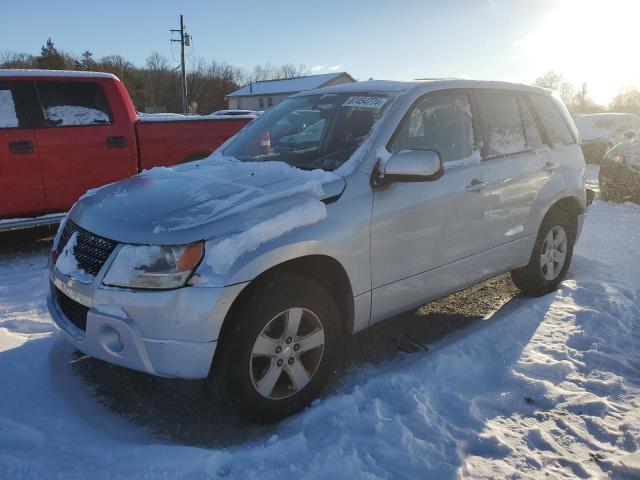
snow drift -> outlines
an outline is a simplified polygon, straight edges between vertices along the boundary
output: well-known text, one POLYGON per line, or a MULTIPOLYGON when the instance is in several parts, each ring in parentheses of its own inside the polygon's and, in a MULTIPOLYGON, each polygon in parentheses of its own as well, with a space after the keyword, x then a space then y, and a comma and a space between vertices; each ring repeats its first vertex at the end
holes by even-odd
POLYGON ((0 263, 0 378, 3 388, 0 398, 0 478, 278 478, 294 476, 304 478, 506 478, 640 477, 640 207, 630 204, 618 205, 596 201, 588 214, 570 276, 556 292, 537 299, 515 297, 490 318, 447 337, 426 351, 403 356, 380 366, 364 366, 344 379, 339 391, 279 425, 268 438, 224 449, 203 449, 167 443, 105 410, 91 395, 90 389, 71 373, 68 363, 72 350, 54 332, 46 316, 42 276, 46 263, 46 252, 5 256, 0 263))

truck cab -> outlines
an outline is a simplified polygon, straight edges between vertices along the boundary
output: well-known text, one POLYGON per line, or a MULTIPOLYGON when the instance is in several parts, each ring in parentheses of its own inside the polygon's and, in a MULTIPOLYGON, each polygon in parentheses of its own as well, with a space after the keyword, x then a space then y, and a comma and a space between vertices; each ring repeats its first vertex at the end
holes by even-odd
POLYGON ((0 70, 0 219, 4 219, 3 225, 38 223, 37 217, 48 215, 42 221, 46 223, 59 217, 87 190, 134 175, 143 169, 161 165, 174 165, 206 156, 248 122, 252 117, 219 118, 188 116, 138 118, 133 104, 123 83, 112 74, 95 72, 29 70, 0 70), (10 224, 6 219, 20 219, 10 224))

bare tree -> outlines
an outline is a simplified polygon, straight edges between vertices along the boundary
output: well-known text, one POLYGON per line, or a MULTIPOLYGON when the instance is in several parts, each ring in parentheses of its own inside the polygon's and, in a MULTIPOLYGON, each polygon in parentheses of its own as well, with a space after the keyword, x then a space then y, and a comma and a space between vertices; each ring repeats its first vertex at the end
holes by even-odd
POLYGON ((534 85, 540 87, 550 89, 555 91, 559 91, 563 82, 563 78, 562 75, 554 71, 547 71, 543 76, 539 77, 534 81, 534 85))
MULTIPOLYGON (((31 68, 88 69, 112 73, 123 81, 137 109, 143 111, 149 107, 161 107, 169 112, 181 111, 180 82, 180 75, 167 58, 158 52, 153 52, 146 60, 144 67, 137 67, 120 55, 108 55, 95 60, 88 50, 78 57, 57 49, 50 38, 42 47, 39 57, 24 53, 6 52, 0 53, 0 68, 31 68)), ((228 64, 199 58, 192 61, 188 69, 187 79, 190 106, 190 110, 205 114, 227 107, 226 95, 247 83, 263 80, 290 78, 307 74, 308 70, 303 65, 285 64, 277 67, 270 63, 257 66, 249 72, 228 64)))
POLYGON ((0 57, 0 64, 1 68, 35 68, 37 64, 36 57, 30 54, 24 53, 8 52, 4 52, 0 57))
POLYGON ((536 86, 553 90, 558 92, 562 100, 570 112, 574 112, 578 110, 578 107, 576 102, 577 92, 573 84, 564 80, 562 75, 554 71, 548 71, 542 76, 537 78, 534 82, 536 86))
POLYGON ((621 112, 640 114, 640 90, 633 86, 625 86, 620 91, 613 99, 610 105, 610 111, 621 112))

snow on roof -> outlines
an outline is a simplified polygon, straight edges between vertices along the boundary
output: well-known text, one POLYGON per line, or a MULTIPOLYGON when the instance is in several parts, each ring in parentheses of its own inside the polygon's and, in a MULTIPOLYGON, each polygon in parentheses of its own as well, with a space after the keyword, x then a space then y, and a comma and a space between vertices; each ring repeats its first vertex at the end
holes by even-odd
POLYGON ((108 78, 119 79, 114 75, 109 73, 101 72, 66 70, 53 70, 31 69, 0 69, 0 78, 7 77, 73 77, 96 78, 108 78))
POLYGON ((400 92, 408 90, 416 85, 416 82, 387 81, 385 80, 371 80, 369 81, 364 81, 341 84, 314 90, 315 91, 300 92, 297 96, 301 96, 322 93, 339 93, 372 92, 400 92))
POLYGON ((294 93, 318 88, 330 81, 335 79, 343 75, 347 75, 351 78, 348 73, 344 72, 331 73, 305 76, 293 78, 257 82, 230 93, 227 97, 246 96, 262 95, 284 93, 294 93))
POLYGON ((336 85, 315 90, 312 92, 300 92, 298 96, 308 95, 322 93, 383 92, 401 92, 413 89, 419 89, 425 93, 442 89, 461 88, 471 88, 504 89, 549 95, 553 92, 549 90, 522 84, 504 82, 461 79, 429 79, 431 80, 405 81, 371 80, 336 85))

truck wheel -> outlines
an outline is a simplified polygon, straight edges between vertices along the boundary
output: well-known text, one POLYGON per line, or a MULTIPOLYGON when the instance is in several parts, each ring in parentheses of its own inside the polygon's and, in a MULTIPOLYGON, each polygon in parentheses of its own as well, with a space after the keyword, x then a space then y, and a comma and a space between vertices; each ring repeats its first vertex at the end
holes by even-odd
POLYGON ((225 400, 243 416, 259 423, 267 423, 286 417, 306 407, 320 392, 335 361, 340 339, 339 314, 334 300, 322 285, 302 275, 286 274, 278 278, 262 282, 243 300, 243 304, 229 320, 233 322, 222 340, 220 355, 213 370, 216 382, 222 389, 225 400))
POLYGON ((527 266, 511 271, 511 277, 515 285, 526 295, 537 296, 553 291, 564 278, 569 268, 571 262, 576 233, 577 221, 576 217, 555 210, 547 214, 539 230, 534 248, 527 266))

